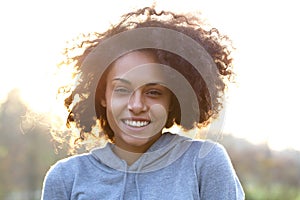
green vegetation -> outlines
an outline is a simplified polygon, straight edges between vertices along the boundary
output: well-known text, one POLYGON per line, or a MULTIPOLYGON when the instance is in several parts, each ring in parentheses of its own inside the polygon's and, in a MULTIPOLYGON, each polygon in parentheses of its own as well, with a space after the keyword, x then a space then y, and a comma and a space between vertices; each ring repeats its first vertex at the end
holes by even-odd
POLYGON ((274 151, 270 150, 267 144, 257 145, 252 144, 243 139, 239 139, 232 136, 224 134, 222 139, 219 142, 225 146, 230 156, 235 169, 245 190, 247 200, 300 200, 300 152, 291 150, 281 151, 274 151))

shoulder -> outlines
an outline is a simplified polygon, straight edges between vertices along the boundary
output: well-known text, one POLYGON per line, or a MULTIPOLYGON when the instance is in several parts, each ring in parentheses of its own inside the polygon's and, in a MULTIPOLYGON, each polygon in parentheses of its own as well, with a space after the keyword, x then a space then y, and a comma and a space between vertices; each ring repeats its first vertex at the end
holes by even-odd
POLYGON ((231 166, 231 162, 228 154, 224 146, 221 144, 217 142, 210 140, 192 139, 181 135, 175 135, 175 134, 171 136, 178 139, 173 140, 176 142, 176 146, 179 146, 181 151, 185 151, 183 155, 184 155, 189 158, 189 160, 193 159, 193 162, 197 164, 197 168, 204 167, 208 165, 218 165, 222 163, 226 165, 231 166))
POLYGON ((192 144, 190 150, 194 152, 195 154, 195 159, 196 163, 198 166, 198 168, 208 168, 212 167, 216 168, 216 167, 225 169, 232 170, 232 164, 229 155, 226 150, 224 146, 220 143, 209 140, 192 140, 192 144))
POLYGON ((55 178, 58 176, 64 177, 66 178, 72 176, 82 169, 80 168, 85 168, 86 166, 90 166, 91 158, 90 154, 81 154, 79 155, 71 156, 60 160, 55 163, 55 164, 51 166, 47 174, 47 177, 48 179, 55 178))
POLYGON ((227 152, 224 146, 221 144, 217 142, 215 142, 211 140, 192 139, 186 140, 186 141, 190 143, 190 146, 189 151, 190 151, 194 152, 195 156, 203 161, 208 161, 212 159, 214 160, 220 158, 224 158, 228 159, 229 157, 227 152))
POLYGON ((228 154, 224 146, 221 144, 220 143, 209 140, 193 140, 193 146, 198 149, 198 157, 202 159, 207 160, 219 158, 228 158, 228 154))
POLYGON ((69 199, 70 195, 71 195, 72 187, 74 180, 76 176, 80 170, 81 166, 85 165, 85 164, 89 158, 88 154, 81 154, 83 155, 78 155, 69 157, 58 161, 52 166, 51 166, 46 175, 44 179, 43 186, 42 194, 43 198, 41 199, 69 199))
POLYGON ((56 162, 58 163, 55 164, 64 165, 72 165, 74 164, 83 162, 89 159, 90 155, 90 153, 82 153, 84 154, 80 154, 67 157, 62 159, 56 162))
POLYGON ((207 140, 193 140, 191 147, 193 150, 197 150, 196 164, 197 172, 199 180, 201 195, 205 199, 210 199, 212 198, 211 194, 214 194, 213 198, 220 199, 235 199, 237 200, 244 199, 244 194, 243 189, 234 169, 232 163, 228 154, 224 146, 219 143, 207 140))
POLYGON ((224 146, 220 143, 209 140, 190 140, 191 144, 188 150, 188 156, 193 157, 194 161, 193 161, 197 171, 198 176, 211 176, 209 175, 224 177, 224 175, 235 174, 235 171, 229 156, 224 146))
POLYGON ((89 159, 90 158, 88 158, 90 154, 89 153, 85 153, 83 154, 75 155, 65 158, 62 159, 56 162, 54 166, 56 165, 65 166, 74 166, 74 164, 79 164, 89 159))

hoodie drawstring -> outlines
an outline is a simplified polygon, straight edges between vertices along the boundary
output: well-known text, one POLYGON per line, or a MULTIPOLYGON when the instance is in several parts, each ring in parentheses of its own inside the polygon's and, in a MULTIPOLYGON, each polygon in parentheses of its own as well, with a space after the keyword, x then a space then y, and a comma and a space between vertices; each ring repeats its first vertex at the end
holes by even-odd
POLYGON ((125 191, 126 187, 127 175, 128 168, 126 163, 125 162, 124 160, 125 166, 124 172, 123 185, 123 191, 121 193, 120 200, 123 200, 124 198, 125 191))
POLYGON ((145 157, 143 157, 139 166, 136 173, 135 177, 135 181, 137 193, 137 199, 140 200, 141 200, 141 196, 140 191, 138 184, 138 177, 141 170, 143 166, 143 163, 146 158, 146 155, 143 156, 145 157))
POLYGON ((138 172, 135 176, 136 187, 137 193, 137 199, 140 200, 141 199, 140 195, 140 191, 138 185, 138 172))

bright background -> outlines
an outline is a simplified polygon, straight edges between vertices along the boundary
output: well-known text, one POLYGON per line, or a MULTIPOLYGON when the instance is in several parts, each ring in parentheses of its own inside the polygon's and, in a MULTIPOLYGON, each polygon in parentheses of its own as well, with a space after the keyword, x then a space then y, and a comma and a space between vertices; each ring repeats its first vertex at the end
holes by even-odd
MULTIPOLYGON (((300 69, 299 62, 300 32, 299 23, 300 15, 297 0, 253 0, 249 1, 225 0, 186 0, 179 3, 161 0, 157 2, 158 9, 162 9, 178 11, 201 11, 204 18, 213 26, 218 28, 220 32, 229 36, 237 49, 234 56, 237 76, 237 84, 230 87, 230 91, 226 111, 226 117, 223 130, 255 143, 266 143, 273 149, 278 150, 288 148, 300 149, 299 115, 300 111, 299 78, 300 69)), ((19 88, 23 99, 33 109, 40 112, 46 112, 50 110, 51 102, 55 96, 57 85, 65 78, 55 79, 51 76, 60 58, 60 52, 65 46, 65 42, 74 38, 80 33, 87 33, 91 31, 102 31, 111 23, 117 20, 120 15, 135 8, 152 5, 152 1, 122 0, 105 1, 95 0, 50 0, 46 1, 30 0, 12 0, 8 1, 0 0, 0 70, 0 102, 4 102, 8 92, 14 88, 19 88)))

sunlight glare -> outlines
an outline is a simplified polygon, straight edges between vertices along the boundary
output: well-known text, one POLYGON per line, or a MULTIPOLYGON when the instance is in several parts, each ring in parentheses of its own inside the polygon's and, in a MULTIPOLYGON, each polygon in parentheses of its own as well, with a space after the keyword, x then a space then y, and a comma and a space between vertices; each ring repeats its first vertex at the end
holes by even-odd
MULTIPOLYGON (((187 0, 178 2, 160 1, 156 2, 158 10, 190 11, 201 12, 207 23, 217 28, 233 40, 234 45, 237 49, 234 56, 238 82, 237 86, 229 96, 229 102, 224 123, 224 132, 233 134, 256 143, 268 142, 271 148, 278 149, 293 147, 300 148, 298 134, 298 114, 300 110, 299 103, 299 84, 297 84, 300 69, 297 62, 298 48, 300 44, 297 27, 299 16, 297 6, 278 1, 272 3, 272 9, 268 9, 271 1, 262 2, 258 0, 242 3, 236 0, 218 1, 187 0), (255 5, 261 5, 257 9, 255 5), (254 15, 252 10, 256 11, 254 15)), ((54 113, 62 119, 56 119, 57 124, 63 124, 67 113, 63 105, 63 97, 56 98, 59 87, 75 82, 70 75, 75 71, 69 67, 63 66, 58 74, 55 66, 62 60, 60 53, 66 46, 66 42, 82 34, 96 31, 100 32, 108 28, 110 24, 116 22, 121 14, 143 6, 151 6, 154 1, 140 0, 116 1, 103 5, 101 1, 93 0, 87 0, 84 4, 79 1, 61 1, 57 0, 42 2, 34 0, 18 1, 19 6, 15 6, 15 1, 6 1, 6 8, 1 10, 0 17, 3 21, 0 38, 1 68, 0 78, 5 84, 0 85, 0 103, 4 101, 5 95, 14 88, 20 88, 22 98, 29 108, 39 113, 54 113)))

